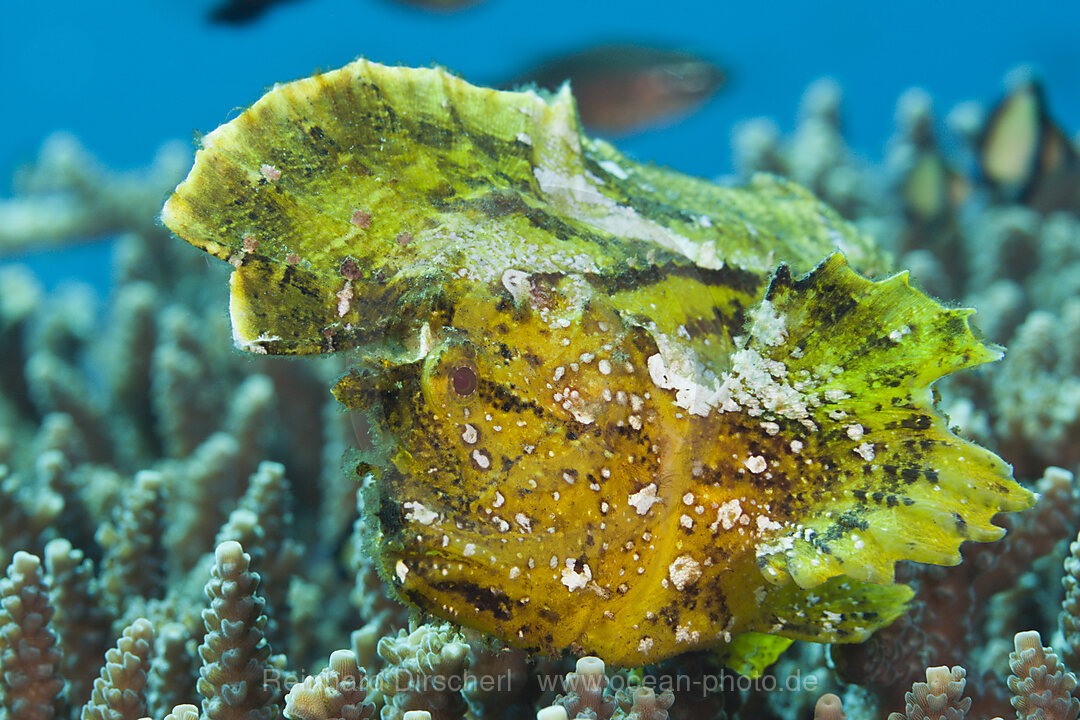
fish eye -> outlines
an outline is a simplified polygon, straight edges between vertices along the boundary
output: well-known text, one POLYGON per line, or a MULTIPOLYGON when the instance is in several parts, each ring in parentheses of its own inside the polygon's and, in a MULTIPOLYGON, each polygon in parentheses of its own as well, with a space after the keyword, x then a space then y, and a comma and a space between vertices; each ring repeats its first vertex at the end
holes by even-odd
POLYGON ((450 386, 455 394, 463 398, 471 396, 477 390, 478 380, 475 370, 471 367, 466 365, 461 365, 452 370, 449 376, 450 386))

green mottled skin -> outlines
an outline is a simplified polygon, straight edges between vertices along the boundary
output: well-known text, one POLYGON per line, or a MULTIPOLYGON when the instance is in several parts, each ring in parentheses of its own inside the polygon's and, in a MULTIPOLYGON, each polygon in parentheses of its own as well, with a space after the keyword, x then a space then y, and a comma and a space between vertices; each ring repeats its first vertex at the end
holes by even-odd
POLYGON ((626 160, 608 145, 581 136, 568 94, 550 98, 475 88, 441 71, 391 68, 359 61, 340 70, 276 88, 244 114, 206 137, 191 174, 166 205, 162 218, 179 236, 233 264, 231 312, 238 347, 280 354, 354 351, 357 366, 334 388, 339 401, 367 417, 375 447, 356 468, 374 478, 367 506, 379 520, 373 550, 390 583, 416 606, 530 648, 594 653, 618 665, 642 664, 695 648, 728 643, 730 663, 756 673, 792 638, 836 642, 860 640, 899 614, 911 591, 892 582, 897 559, 955 564, 961 541, 999 538, 991 516, 1032 502, 997 457, 952 435, 933 407, 929 384, 944 374, 997 357, 972 337, 964 311, 945 309, 908 286, 905 274, 874 284, 848 268, 875 272, 884 265, 867 240, 799 186, 763 175, 744 188, 726 188, 626 160))

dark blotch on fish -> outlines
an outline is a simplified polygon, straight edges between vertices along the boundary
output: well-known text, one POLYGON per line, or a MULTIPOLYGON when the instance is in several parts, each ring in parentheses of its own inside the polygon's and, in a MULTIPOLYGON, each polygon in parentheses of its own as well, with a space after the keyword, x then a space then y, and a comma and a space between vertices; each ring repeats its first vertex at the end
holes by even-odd
POLYGON ((535 85, 553 92, 568 80, 577 100, 581 120, 586 126, 603 132, 623 134, 668 123, 695 110, 712 96, 727 80, 726 72, 715 64, 693 53, 629 44, 611 44, 588 49, 544 62, 514 79, 508 86, 535 85))

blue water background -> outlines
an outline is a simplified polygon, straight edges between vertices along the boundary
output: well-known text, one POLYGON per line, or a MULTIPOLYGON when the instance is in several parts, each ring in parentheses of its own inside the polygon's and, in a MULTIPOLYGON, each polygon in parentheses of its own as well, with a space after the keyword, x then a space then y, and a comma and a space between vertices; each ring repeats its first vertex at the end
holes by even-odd
MULTIPOLYGON (((749 117, 771 115, 787 130, 793 125, 799 96, 810 81, 828 74, 844 88, 846 133, 856 150, 870 159, 878 158, 892 128, 896 97, 907 87, 920 86, 931 92, 941 116, 956 102, 975 99, 990 103, 1000 95, 1002 75, 1019 63, 1033 63, 1045 80, 1054 113, 1071 133, 1080 123, 1080 2, 973 0, 902 2, 823 0, 816 2, 693 2, 689 0, 490 0, 456 13, 434 13, 384 0, 300 0, 274 7, 258 22, 238 27, 208 25, 204 17, 212 3, 205 0, 138 1, 4 2, 0 7, 0 68, 6 81, 0 116, 0 196, 9 194, 12 169, 33 157, 43 138, 56 129, 70 130, 109 166, 123 168, 147 165, 160 142, 211 130, 257 99, 269 85, 341 65, 360 55, 385 63, 442 64, 479 83, 500 81, 540 58, 602 42, 627 40, 690 47, 729 67, 733 81, 706 108, 679 124, 618 141, 624 151, 699 175, 712 176, 731 171, 730 133, 735 122, 749 117)), ((95 269, 92 249, 72 258, 51 254, 34 262, 60 275, 105 272, 104 265, 95 269)))

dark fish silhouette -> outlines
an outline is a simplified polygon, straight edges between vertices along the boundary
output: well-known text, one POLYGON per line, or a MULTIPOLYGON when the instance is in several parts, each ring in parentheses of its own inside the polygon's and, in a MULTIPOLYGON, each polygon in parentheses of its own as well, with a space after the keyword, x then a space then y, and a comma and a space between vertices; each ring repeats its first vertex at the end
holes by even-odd
POLYGON ((272 6, 293 0, 224 0, 214 6, 209 12, 207 17, 211 22, 223 24, 240 25, 251 23, 259 18, 272 6))
POLYGON ((427 10, 439 12, 450 12, 466 8, 480 3, 483 0, 395 0, 400 4, 408 5, 427 10))
POLYGON ((979 166, 984 179, 1004 198, 1046 211, 1072 206, 1080 188, 1080 158, 1068 137, 1050 115, 1043 88, 1035 78, 1025 77, 1018 80, 990 114, 979 140, 978 149, 979 166))
POLYGON ((577 99, 581 119, 586 126, 609 133, 628 133, 646 126, 663 125, 697 108, 715 93, 726 81, 726 72, 711 62, 688 52, 627 44, 614 44, 596 47, 545 62, 516 78, 510 85, 534 84, 554 92, 568 80, 577 99))

